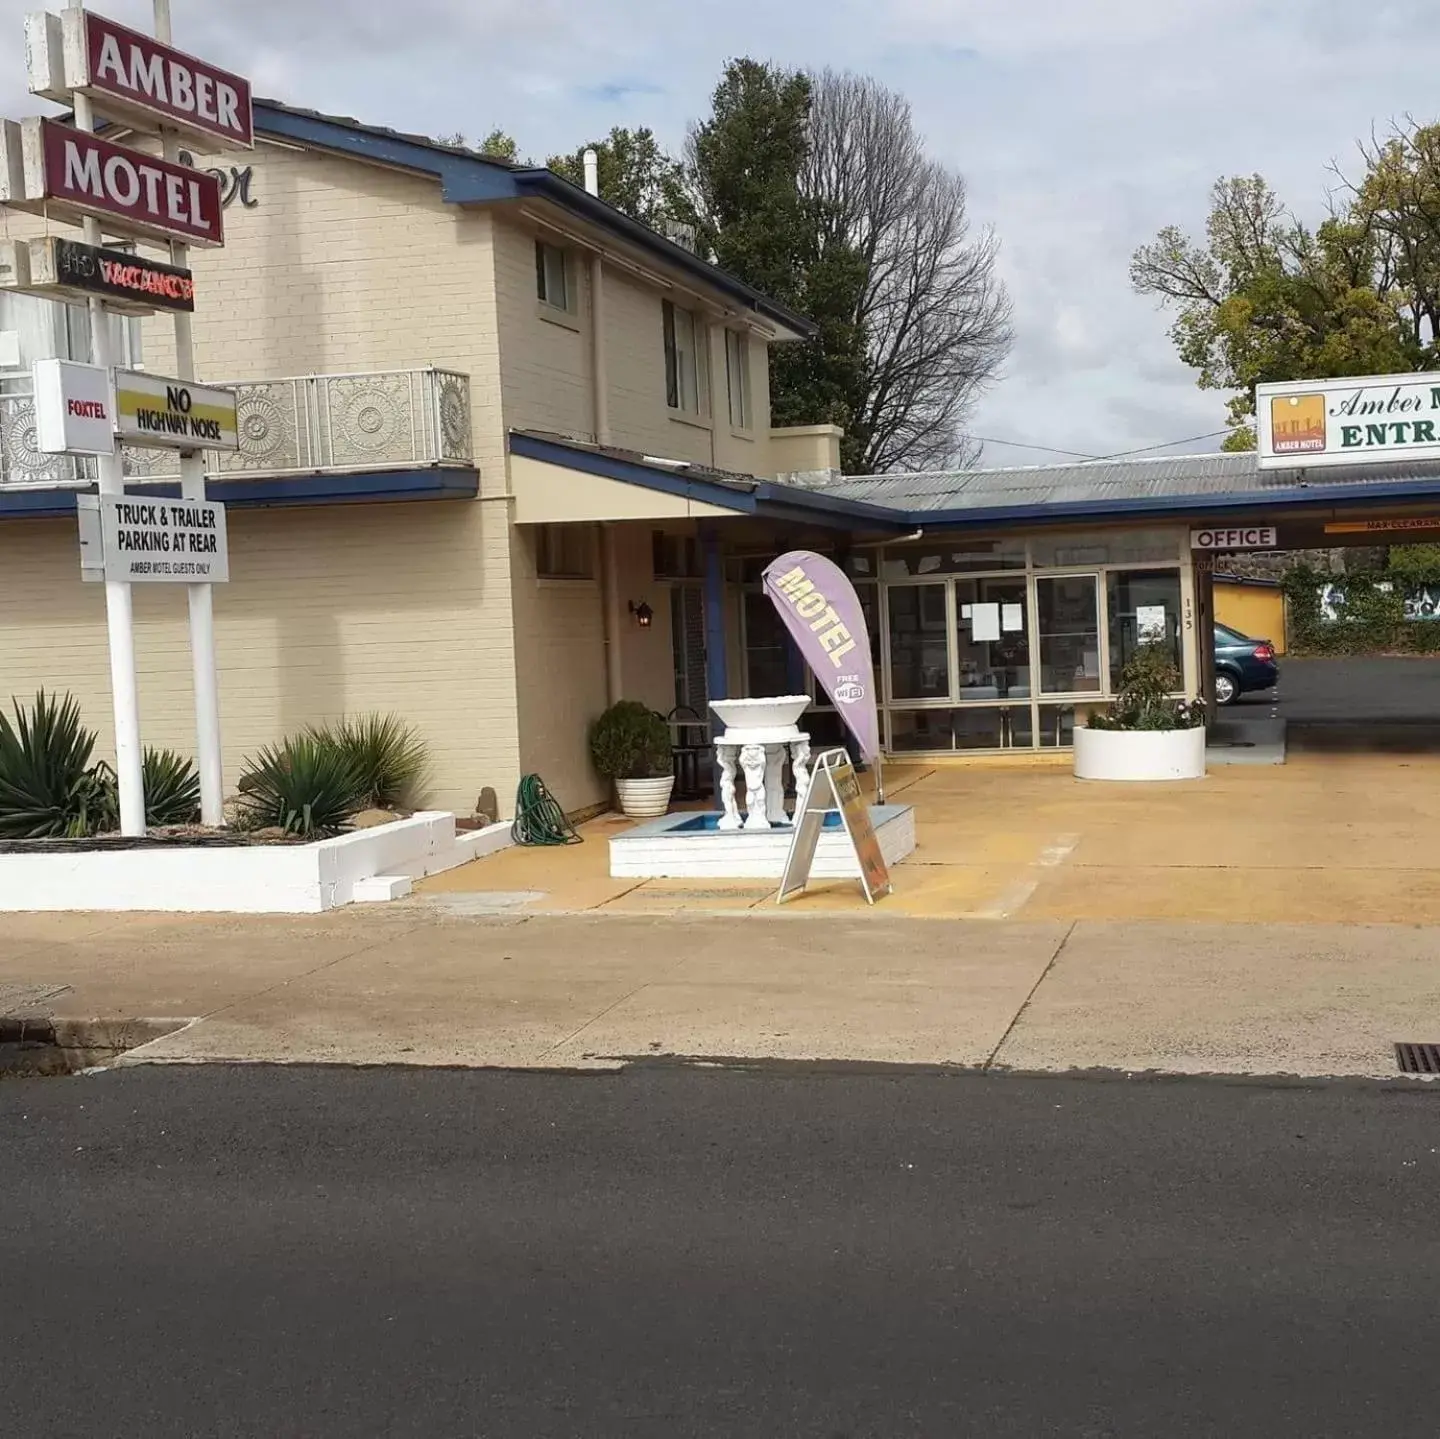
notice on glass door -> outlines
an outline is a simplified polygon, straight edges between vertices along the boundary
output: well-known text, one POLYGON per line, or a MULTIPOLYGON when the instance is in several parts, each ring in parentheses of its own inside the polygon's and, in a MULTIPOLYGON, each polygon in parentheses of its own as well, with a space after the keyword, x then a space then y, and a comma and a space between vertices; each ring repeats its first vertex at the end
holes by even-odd
POLYGON ((994 641, 999 639, 1001 634, 1000 613, 1001 606, 996 603, 977 603, 972 606, 972 641, 977 642, 994 641))
POLYGON ((1138 639, 1143 642, 1164 640, 1167 626, 1166 619, 1166 607, 1162 604, 1156 605, 1138 605, 1136 611, 1136 619, 1138 639))
POLYGON ((1023 605, 1019 603, 1005 603, 1002 607, 1002 615, 1001 622, 1002 630, 1006 632, 1018 632, 1024 629, 1023 605))

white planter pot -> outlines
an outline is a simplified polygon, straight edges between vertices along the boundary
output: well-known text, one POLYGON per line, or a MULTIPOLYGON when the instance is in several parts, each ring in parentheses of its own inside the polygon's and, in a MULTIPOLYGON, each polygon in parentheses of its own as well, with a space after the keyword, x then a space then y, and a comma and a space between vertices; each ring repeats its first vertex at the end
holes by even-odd
POLYGON ((674 781, 673 775, 661 777, 634 779, 617 779, 615 783, 621 811, 626 817, 641 818, 652 818, 662 816, 667 812, 674 781))
POLYGON ((1202 726, 1180 730, 1152 731, 1114 731, 1077 727, 1074 732, 1074 773, 1078 779, 1131 782, 1189 780, 1203 778, 1206 772, 1206 729, 1202 726))

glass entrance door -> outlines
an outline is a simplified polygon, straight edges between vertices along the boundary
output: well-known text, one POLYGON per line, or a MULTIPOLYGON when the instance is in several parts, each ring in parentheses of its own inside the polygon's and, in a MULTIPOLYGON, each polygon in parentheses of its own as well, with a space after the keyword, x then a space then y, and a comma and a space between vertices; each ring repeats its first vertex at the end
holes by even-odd
POLYGON ((1098 694, 1102 688, 1102 649, 1099 619, 1098 576, 1090 575, 1035 577, 1039 686, 1041 695, 1098 694))

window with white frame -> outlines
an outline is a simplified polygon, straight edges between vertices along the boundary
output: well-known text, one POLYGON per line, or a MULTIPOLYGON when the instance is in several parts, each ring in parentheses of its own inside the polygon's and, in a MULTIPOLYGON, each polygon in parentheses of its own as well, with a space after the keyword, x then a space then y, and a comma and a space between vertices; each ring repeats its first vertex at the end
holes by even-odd
POLYGON ((539 525, 536 538, 536 574, 541 579, 593 579, 595 575, 595 531, 593 526, 586 524, 539 525))
POLYGON ((698 416, 704 415, 706 407, 707 373, 704 356, 705 324, 698 314, 665 300, 663 304, 663 318, 667 403, 671 409, 698 416))
POLYGON ((726 365, 730 423, 735 429, 750 429, 752 421, 750 391, 749 352, 749 339, 745 333, 733 330, 726 330, 726 365))
POLYGON ((568 313, 574 309, 569 260, 565 249, 538 239, 535 244, 537 295, 543 303, 568 313))

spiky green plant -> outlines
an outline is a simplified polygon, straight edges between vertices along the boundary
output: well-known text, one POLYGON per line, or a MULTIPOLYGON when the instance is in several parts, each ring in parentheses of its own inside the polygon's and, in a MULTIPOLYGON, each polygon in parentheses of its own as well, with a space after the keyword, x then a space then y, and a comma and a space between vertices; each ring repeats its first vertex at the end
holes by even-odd
POLYGON ((143 768, 146 820, 148 825, 161 826, 192 824, 198 822, 200 815, 200 785, 198 776, 191 761, 172 750, 147 748, 144 753, 143 768))
POLYGON ((109 811, 103 770, 90 762, 97 735, 82 724, 78 703, 67 693, 62 700, 41 690, 28 711, 14 700, 14 722, 0 711, 0 837, 14 839, 77 837, 90 834, 106 825, 109 811))
POLYGON ((364 804, 363 791, 351 758, 342 748, 312 733, 302 733, 261 751, 244 765, 237 787, 246 828, 274 827, 306 839, 336 834, 364 804))
POLYGON ((416 730, 397 715, 371 714, 346 718, 331 726, 313 726, 308 733, 319 742, 333 745, 347 756, 357 776, 363 808, 394 810, 412 808, 416 804, 429 768, 428 749, 416 730))

